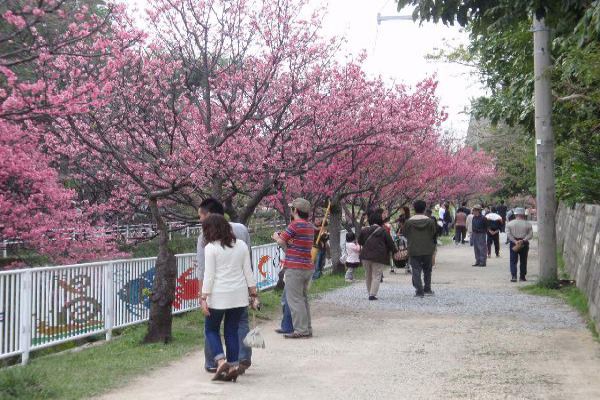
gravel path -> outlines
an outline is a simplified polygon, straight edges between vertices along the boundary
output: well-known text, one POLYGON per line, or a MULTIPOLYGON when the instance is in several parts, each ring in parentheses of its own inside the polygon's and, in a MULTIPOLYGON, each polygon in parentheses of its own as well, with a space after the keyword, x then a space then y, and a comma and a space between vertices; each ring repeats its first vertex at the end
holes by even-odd
MULTIPOLYGON (((254 366, 235 384, 215 384, 202 369, 203 355, 194 353, 167 368, 155 371, 124 388, 105 395, 101 399, 254 399, 470 399, 600 399, 600 345, 594 342, 578 314, 559 300, 526 295, 516 289, 520 284, 509 283, 507 248, 501 258, 490 260, 487 268, 471 268, 472 250, 469 246, 446 246, 440 250, 433 280, 436 297, 422 299, 414 298, 409 276, 402 273, 394 275, 387 273, 377 302, 367 301, 363 282, 324 295, 313 303, 315 337, 311 340, 287 341, 273 333, 277 321, 264 325, 267 349, 255 351, 254 366)), ((536 253, 532 248, 530 280, 537 278, 536 253)))

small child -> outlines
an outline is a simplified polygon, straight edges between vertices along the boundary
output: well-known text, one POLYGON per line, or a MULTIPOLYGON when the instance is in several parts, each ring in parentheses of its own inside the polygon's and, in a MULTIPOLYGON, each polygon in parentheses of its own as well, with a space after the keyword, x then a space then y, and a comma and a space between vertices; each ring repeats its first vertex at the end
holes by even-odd
POLYGON ((356 242, 356 235, 352 232, 348 232, 346 235, 345 254, 346 252, 345 262, 347 270, 346 272, 345 279, 348 282, 353 282, 354 278, 354 269, 359 267, 360 261, 359 257, 361 248, 356 242))

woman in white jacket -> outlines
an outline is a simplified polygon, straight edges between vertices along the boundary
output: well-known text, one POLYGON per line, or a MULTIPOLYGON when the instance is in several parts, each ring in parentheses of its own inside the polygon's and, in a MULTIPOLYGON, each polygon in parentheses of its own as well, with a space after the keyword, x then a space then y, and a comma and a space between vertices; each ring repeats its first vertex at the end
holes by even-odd
POLYGON ((249 298, 256 298, 257 294, 255 280, 252 273, 248 247, 242 240, 236 241, 231 226, 222 215, 212 214, 203 223, 203 231, 205 247, 205 268, 201 300, 202 310, 205 316, 205 337, 217 362, 217 370, 213 380, 236 381, 238 374, 239 341, 238 334, 240 318, 243 313, 250 303, 249 298), (220 327, 223 320, 226 351, 226 356, 221 342, 220 327))

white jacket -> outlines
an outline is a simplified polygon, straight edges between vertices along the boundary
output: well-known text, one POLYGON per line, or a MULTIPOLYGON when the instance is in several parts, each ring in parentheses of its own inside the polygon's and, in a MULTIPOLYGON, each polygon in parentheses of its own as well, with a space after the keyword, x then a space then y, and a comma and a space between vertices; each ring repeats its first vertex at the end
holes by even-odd
POLYGON ((257 285, 252 273, 250 258, 248 247, 242 240, 236 240, 233 247, 222 246, 220 242, 214 242, 208 243, 205 247, 205 268, 203 280, 203 294, 207 295, 207 302, 209 307, 215 309, 227 309, 241 307, 245 307, 249 305, 249 297, 248 288, 257 285))

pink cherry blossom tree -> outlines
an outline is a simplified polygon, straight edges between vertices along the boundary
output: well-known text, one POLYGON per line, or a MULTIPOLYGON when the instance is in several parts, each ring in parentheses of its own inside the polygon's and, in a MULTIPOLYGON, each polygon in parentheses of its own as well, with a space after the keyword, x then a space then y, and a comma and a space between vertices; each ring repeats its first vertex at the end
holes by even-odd
POLYGON ((79 2, 63 0, 30 0, 18 1, 8 0, 0 3, 0 123, 3 134, 0 157, 5 164, 0 190, 4 204, 14 210, 3 217, 2 238, 25 240, 26 245, 50 256, 55 261, 80 261, 116 252, 114 246, 108 245, 102 233, 92 232, 90 223, 102 221, 98 218, 103 209, 80 200, 76 193, 63 187, 62 179, 54 168, 59 165, 49 152, 45 142, 45 126, 54 116, 85 112, 98 95, 100 82, 89 79, 89 73, 111 53, 129 47, 139 35, 127 28, 128 21, 121 12, 122 8, 110 5, 101 7, 93 0, 79 2))

